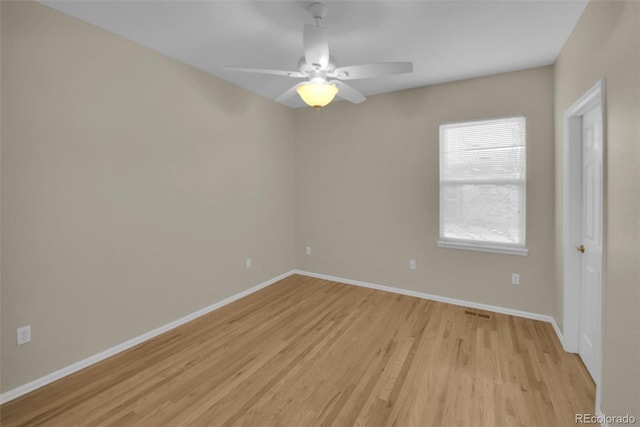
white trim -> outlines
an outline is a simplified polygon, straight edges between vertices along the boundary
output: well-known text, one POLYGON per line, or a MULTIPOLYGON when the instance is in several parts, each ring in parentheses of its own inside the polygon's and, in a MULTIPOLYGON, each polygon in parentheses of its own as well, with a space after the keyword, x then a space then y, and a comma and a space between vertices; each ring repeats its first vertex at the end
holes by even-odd
POLYGON ((564 261, 563 270, 563 322, 564 350, 577 354, 579 339, 580 264, 580 258, 575 248, 580 245, 581 235, 581 228, 580 221, 575 221, 581 211, 581 134, 581 116, 597 105, 601 104, 604 115, 604 80, 600 80, 564 112, 563 159, 563 257, 564 261))
POLYGON ((157 328, 84 359, 58 370, 25 384, 0 394, 0 405, 10 401, 53 382, 135 346, 206 314, 268 286, 294 274, 294 269, 229 297, 157 328))
POLYGON ((80 361, 1 394, 0 395, 0 405, 10 401, 112 356, 135 346, 228 304, 295 274, 384 291, 461 306, 473 308, 530 319, 550 322, 561 343, 563 342, 563 337, 553 317, 551 316, 452 298, 359 281, 300 270, 292 270, 218 302, 143 334, 80 361))
POLYGON ((443 248, 468 250, 504 254, 511 255, 528 256, 528 249, 524 248, 489 245, 484 245, 477 243, 454 242, 454 241, 439 240, 436 246, 443 248))
POLYGON ((552 316, 548 316, 551 318, 550 322, 562 346, 564 349, 564 338, 563 334, 558 325, 556 322, 555 318, 552 316))
POLYGON ((437 243, 437 247, 486 252, 513 255, 527 256, 529 252, 526 248, 527 216, 527 171, 528 155, 527 151, 529 135, 526 114, 468 121, 444 123, 439 126, 439 163, 440 167, 439 178, 439 239, 437 243), (497 123, 521 118, 524 129, 524 173, 522 179, 487 180, 476 181, 443 179, 444 150, 443 146, 445 139, 444 134, 449 129, 475 126, 482 123, 497 123), (444 235, 443 216, 443 187, 449 185, 460 185, 465 183, 482 184, 486 183, 505 184, 513 184, 520 187, 519 227, 522 234, 521 241, 514 245, 491 242, 486 243, 478 240, 452 239, 448 238, 444 235))
POLYGON ((552 316, 497 306, 430 294, 393 287, 327 275, 300 270, 294 270, 295 274, 362 287, 409 296, 446 303, 454 305, 478 309, 530 319, 543 321, 551 324, 561 343, 563 339, 555 320, 552 316))
POLYGON ((600 426, 603 427, 609 427, 609 425, 606 421, 606 416, 598 406, 596 406, 596 416, 603 421, 600 424, 600 426))
MULTIPOLYGON (((582 203, 581 196, 581 175, 582 153, 581 116, 599 105, 602 112, 602 128, 603 156, 606 156, 605 117, 605 82, 602 78, 564 112, 563 119, 563 298, 563 346, 565 351, 575 353, 579 351, 581 285, 580 280, 580 257, 575 249, 580 243, 581 237, 581 223, 574 218, 581 218, 582 203)), ((595 411, 597 415, 601 415, 601 377, 593 379, 596 385, 595 411)), ((603 261, 602 290, 601 295, 604 300, 605 270, 606 230, 603 226, 603 261)), ((603 194, 602 203, 604 224, 606 200, 603 194)), ((603 180, 606 173, 606 164, 603 157, 603 180)), ((609 426, 605 422, 602 426, 609 426)), ((601 336, 600 343, 604 342, 601 336)))
POLYGON ((603 422, 601 425, 603 427, 608 427, 609 425, 606 421, 606 414, 602 411, 601 406, 601 388, 596 382, 595 410, 596 415, 601 416, 602 416, 603 422))
POLYGON ((442 123, 440 126, 450 127, 453 126, 466 125, 468 124, 469 126, 474 125, 478 123, 489 122, 498 122, 506 119, 517 118, 527 118, 526 114, 522 113, 521 114, 509 115, 492 117, 484 118, 479 118, 470 120, 466 120, 446 122, 442 123))

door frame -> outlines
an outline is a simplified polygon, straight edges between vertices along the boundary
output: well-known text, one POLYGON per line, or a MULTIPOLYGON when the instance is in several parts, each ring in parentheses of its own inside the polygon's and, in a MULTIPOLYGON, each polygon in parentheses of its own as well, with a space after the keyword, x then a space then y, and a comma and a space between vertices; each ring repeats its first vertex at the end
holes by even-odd
MULTIPOLYGON (((607 198, 606 183, 607 170, 606 161, 606 143, 605 82, 602 78, 564 112, 563 159, 563 332, 562 343, 566 352, 578 353, 580 328, 581 259, 576 248, 581 244, 582 234, 582 172, 582 115, 600 104, 602 115, 603 170, 602 175, 602 275, 600 332, 601 336, 600 363, 602 364, 602 351, 603 336, 602 313, 604 313, 604 305, 606 273, 605 257, 606 251, 606 202, 607 198)), ((600 378, 594 378, 596 385, 596 409, 600 408, 600 378)))

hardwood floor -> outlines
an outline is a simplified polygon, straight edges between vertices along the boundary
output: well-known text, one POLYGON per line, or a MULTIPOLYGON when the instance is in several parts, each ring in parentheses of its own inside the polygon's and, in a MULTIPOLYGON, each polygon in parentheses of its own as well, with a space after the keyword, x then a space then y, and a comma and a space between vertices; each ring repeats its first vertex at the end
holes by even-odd
POLYGON ((300 276, 293 276, 127 351, 0 407, 2 427, 24 425, 77 426, 231 426, 352 426, 574 426, 574 413, 593 413, 595 387, 578 356, 564 352, 551 326, 547 323, 471 309, 300 276))

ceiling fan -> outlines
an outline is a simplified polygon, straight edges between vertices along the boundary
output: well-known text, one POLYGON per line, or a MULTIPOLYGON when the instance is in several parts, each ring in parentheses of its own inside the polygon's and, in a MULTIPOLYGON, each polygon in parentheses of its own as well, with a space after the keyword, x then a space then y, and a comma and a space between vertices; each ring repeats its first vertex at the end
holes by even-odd
POLYGON ((321 19, 326 15, 327 6, 316 1, 309 6, 309 11, 316 21, 316 25, 304 24, 303 41, 304 54, 298 62, 299 71, 290 71, 258 68, 236 67, 224 67, 225 69, 246 72, 277 75, 293 78, 306 80, 295 85, 276 98, 276 102, 283 102, 298 94, 306 104, 316 109, 320 108, 330 103, 337 94, 341 98, 356 104, 361 103, 366 99, 364 95, 343 81, 346 80, 365 79, 387 75, 411 73, 414 65, 410 62, 388 62, 338 67, 334 58, 330 55, 326 32, 319 24, 321 19))

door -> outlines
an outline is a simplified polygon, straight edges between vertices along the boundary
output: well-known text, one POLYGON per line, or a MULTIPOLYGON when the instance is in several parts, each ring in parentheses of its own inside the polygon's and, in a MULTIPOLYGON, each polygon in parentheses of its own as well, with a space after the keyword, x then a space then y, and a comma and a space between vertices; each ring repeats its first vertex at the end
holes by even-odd
POLYGON ((600 369, 602 270, 602 229, 603 225, 602 216, 603 159, 602 118, 601 106, 598 105, 582 116, 582 243, 578 249, 581 253, 580 327, 579 354, 595 382, 599 382, 600 369))

